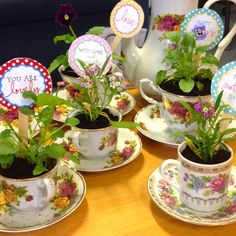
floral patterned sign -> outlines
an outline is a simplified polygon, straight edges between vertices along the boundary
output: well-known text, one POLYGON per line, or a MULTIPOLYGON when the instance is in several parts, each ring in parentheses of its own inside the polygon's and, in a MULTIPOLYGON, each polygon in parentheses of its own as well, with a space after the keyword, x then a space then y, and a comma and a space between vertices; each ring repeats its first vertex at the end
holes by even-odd
POLYGON ((186 15, 182 24, 181 29, 184 32, 193 32, 195 35, 197 43, 200 46, 206 45, 209 46, 209 50, 212 49, 219 43, 223 36, 224 32, 224 25, 221 18, 220 17, 216 12, 210 9, 206 9, 200 8, 202 9, 196 9, 192 11, 186 15))
POLYGON ((224 110, 226 112, 230 114, 236 114, 236 60, 225 65, 220 69, 217 72, 213 78, 211 88, 211 93, 214 100, 216 100, 219 93, 223 90, 223 94, 222 101, 223 103, 229 105, 229 107, 224 110))
POLYGON ((32 100, 23 98, 21 94, 25 91, 32 91, 37 95, 41 93, 52 93, 52 83, 50 75, 46 68, 41 64, 33 59, 27 58, 16 58, 7 62, 0 67, 0 104, 9 109, 17 110, 19 106, 20 107, 29 106, 33 105, 32 100))
MULTIPOLYGON (((86 65, 91 64, 97 64, 101 69, 106 60, 112 53, 111 48, 108 42, 102 38, 98 36, 94 35, 84 35, 74 40, 69 49, 69 63, 72 69, 80 76, 84 77, 85 75, 84 69, 82 67, 79 61, 79 60, 83 61, 86 65)), ((110 58, 105 69, 103 73, 105 74, 110 70, 112 63, 112 59, 110 56, 110 58)))
POLYGON ((110 18, 110 23, 112 31, 118 36, 122 38, 127 38, 131 37, 135 35, 139 32, 142 27, 144 20, 144 13, 142 9, 139 4, 132 0, 126 0, 121 2, 120 2, 116 5, 112 11, 110 18))

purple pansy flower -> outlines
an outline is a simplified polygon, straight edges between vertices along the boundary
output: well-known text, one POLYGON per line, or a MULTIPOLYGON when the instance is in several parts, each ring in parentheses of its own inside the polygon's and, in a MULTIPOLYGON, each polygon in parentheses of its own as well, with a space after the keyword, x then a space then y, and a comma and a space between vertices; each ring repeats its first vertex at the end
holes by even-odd
POLYGON ((63 27, 68 27, 72 21, 78 18, 78 16, 76 12, 73 8, 71 4, 70 3, 66 3, 64 4, 60 4, 60 6, 55 16, 55 21, 61 25, 63 27))
POLYGON ((206 26, 202 24, 203 25, 195 25, 193 29, 192 28, 192 32, 194 32, 196 39, 197 40, 204 40, 207 36, 206 26))

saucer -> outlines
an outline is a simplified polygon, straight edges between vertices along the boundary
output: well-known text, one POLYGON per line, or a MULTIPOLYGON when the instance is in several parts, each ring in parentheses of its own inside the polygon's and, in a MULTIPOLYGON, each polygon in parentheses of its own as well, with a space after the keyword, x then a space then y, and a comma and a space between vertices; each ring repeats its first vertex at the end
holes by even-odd
MULTIPOLYGON (((127 114, 128 113, 135 107, 136 101, 134 97, 127 92, 121 92, 121 94, 119 95, 114 95, 114 96, 111 101, 110 106, 116 109, 120 112, 122 116, 127 114)), ((60 122, 64 122, 68 115, 71 111, 74 108, 71 108, 65 105, 58 105, 55 112, 54 117, 55 120, 60 122)), ((53 94, 56 95, 61 98, 66 99, 67 99, 67 93, 65 89, 61 89, 63 90, 60 90, 56 93, 53 94)))
POLYGON ((145 136, 156 141, 169 145, 173 147, 178 147, 178 146, 182 141, 181 139, 177 139, 173 136, 171 131, 168 129, 168 125, 166 123, 164 119, 160 118, 160 113, 158 108, 154 105, 148 105, 140 110, 136 115, 134 121, 138 123, 141 123, 141 125, 137 127, 140 132, 145 136))
POLYGON ((55 196, 51 201, 49 205, 41 211, 27 212, 21 212, 7 209, 2 205, 2 210, 4 209, 6 211, 0 211, 0 232, 11 232, 11 233, 31 231, 47 227, 56 223, 68 216, 77 209, 83 200, 85 195, 86 189, 85 181, 81 175, 72 169, 65 165, 61 164, 58 169, 57 178, 57 192, 55 196), (67 195, 65 195, 65 188, 67 188, 67 195))
MULTIPOLYGON (((230 224, 236 221, 236 167, 232 167, 230 180, 229 181, 229 188, 227 202, 225 206, 218 210, 213 212, 201 212, 195 211, 185 206, 180 200, 180 196, 178 191, 173 187, 166 182, 162 177, 158 168, 151 174, 148 180, 148 190, 151 197, 155 204, 159 206, 162 210, 171 216, 185 222, 198 225, 212 226, 216 226, 230 224)), ((170 165, 168 169, 166 170, 170 180, 178 184, 177 177, 178 179, 178 172, 176 167, 170 165)))
MULTIPOLYGON (((158 107, 152 104, 148 105, 140 110, 136 115, 134 121, 142 124, 136 128, 145 136, 149 138, 167 145, 177 148, 179 144, 183 141, 183 138, 178 138, 174 137, 173 132, 169 129, 167 124, 164 119, 160 118, 160 113, 158 107)), ((235 119, 229 124, 228 129, 232 128, 236 128, 236 121, 235 119)), ((228 137, 230 137, 234 136, 234 134, 232 134, 228 137)))
MULTIPOLYGON (((78 155, 80 155, 80 164, 76 164, 72 161, 68 161, 69 164, 75 169, 79 171, 88 172, 101 172, 110 170, 118 168, 122 166, 126 165, 134 160, 138 157, 140 153, 142 148, 142 144, 140 139, 136 133, 135 135, 134 131, 129 130, 131 129, 120 128, 118 130, 118 138, 117 147, 115 151, 111 153, 107 156, 101 157, 101 159, 97 160, 89 160, 85 158, 80 154, 77 152, 78 155)), ((70 139, 68 139, 64 141, 66 141, 68 146, 70 145, 70 139)), ((71 131, 68 131, 65 135, 69 137, 71 131)))

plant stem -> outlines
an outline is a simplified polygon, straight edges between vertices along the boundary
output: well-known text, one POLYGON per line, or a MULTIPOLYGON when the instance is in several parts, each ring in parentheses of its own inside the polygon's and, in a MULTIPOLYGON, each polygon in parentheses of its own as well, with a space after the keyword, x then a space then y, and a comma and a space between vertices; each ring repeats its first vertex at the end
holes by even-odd
POLYGON ((75 39, 77 38, 77 37, 71 25, 69 25, 69 28, 71 32, 75 39))

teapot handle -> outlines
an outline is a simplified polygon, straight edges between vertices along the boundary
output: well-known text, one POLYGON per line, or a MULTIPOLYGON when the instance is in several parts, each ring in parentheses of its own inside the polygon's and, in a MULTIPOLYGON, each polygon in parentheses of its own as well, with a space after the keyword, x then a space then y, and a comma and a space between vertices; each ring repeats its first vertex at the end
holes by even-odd
MULTIPOLYGON (((236 22, 230 31, 222 40, 218 45, 217 49, 215 53, 215 56, 219 61, 225 49, 231 42, 233 38, 236 33, 236 22)), ((220 1, 221 0, 208 0, 203 7, 204 8, 208 8, 213 4, 220 1)), ((236 6, 236 0, 228 0, 234 3, 236 6)))

